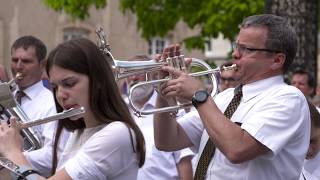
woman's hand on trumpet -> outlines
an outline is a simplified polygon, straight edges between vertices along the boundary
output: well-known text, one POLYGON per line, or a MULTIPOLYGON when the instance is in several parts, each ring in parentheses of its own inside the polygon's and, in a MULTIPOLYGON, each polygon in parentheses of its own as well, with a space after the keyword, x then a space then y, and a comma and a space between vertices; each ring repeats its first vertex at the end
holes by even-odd
POLYGON ((1 154, 10 159, 16 155, 22 153, 23 149, 22 145, 23 143, 22 136, 21 138, 20 132, 20 128, 19 128, 15 117, 11 117, 10 120, 10 125, 8 125, 6 121, 1 121, 0 126, 0 154, 1 154))

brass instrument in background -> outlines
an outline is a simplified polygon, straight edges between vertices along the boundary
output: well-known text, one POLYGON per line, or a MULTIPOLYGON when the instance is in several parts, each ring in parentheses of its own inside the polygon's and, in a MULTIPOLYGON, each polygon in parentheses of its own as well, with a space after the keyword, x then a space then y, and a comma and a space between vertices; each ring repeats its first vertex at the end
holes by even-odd
POLYGON ((85 111, 83 107, 77 108, 72 108, 70 109, 49 117, 34 121, 31 121, 22 109, 20 105, 18 104, 11 91, 12 86, 15 82, 15 79, 22 79, 23 77, 21 73, 17 73, 16 77, 12 80, 8 82, 4 83, 0 83, 0 109, 1 119, 8 121, 11 116, 15 116, 19 125, 21 129, 21 134, 23 138, 24 142, 24 151, 30 151, 38 149, 42 147, 43 143, 41 139, 41 136, 37 130, 32 127, 34 126, 60 119, 71 117, 76 115, 83 114, 85 111))
MULTIPOLYGON (((0 84, 0 99, 1 115, 2 119, 6 120, 8 121, 11 116, 13 116, 17 117, 17 122, 21 123, 29 121, 29 119, 25 113, 21 108, 19 104, 18 104, 11 91, 14 88, 16 79, 23 79, 23 77, 21 73, 17 73, 16 75, 11 81, 3 83, 0 84)), ((31 128, 27 128, 20 131, 23 138, 24 144, 24 151, 30 151, 38 149, 42 147, 43 143, 41 139, 40 135, 35 129, 31 128)))
MULTIPOLYGON (((152 59, 147 61, 134 61, 116 60, 112 55, 110 46, 107 42, 105 33, 100 26, 96 31, 98 38, 98 45, 99 49, 103 52, 103 54, 109 57, 108 61, 112 68, 116 80, 129 77, 134 75, 145 74, 147 81, 136 84, 130 88, 129 95, 129 105, 138 116, 151 114, 165 112, 173 112, 178 110, 184 108, 192 106, 192 102, 181 104, 177 101, 173 106, 161 108, 150 110, 143 110, 138 108, 135 104, 132 97, 133 92, 137 87, 151 84, 155 87, 157 84, 165 82, 175 77, 169 77, 164 79, 150 80, 149 79, 147 74, 150 72, 155 72, 160 71, 162 66, 170 66, 184 70, 188 69, 185 64, 185 60, 183 55, 176 56, 168 58, 164 60, 158 61, 152 59)), ((207 80, 208 78, 212 87, 207 88, 211 96, 215 96, 218 91, 218 81, 215 75, 223 70, 236 70, 237 68, 235 64, 231 66, 219 68, 212 69, 207 63, 200 59, 192 58, 191 67, 192 70, 192 67, 202 68, 204 70, 188 74, 194 77, 202 77, 207 76, 207 80)))

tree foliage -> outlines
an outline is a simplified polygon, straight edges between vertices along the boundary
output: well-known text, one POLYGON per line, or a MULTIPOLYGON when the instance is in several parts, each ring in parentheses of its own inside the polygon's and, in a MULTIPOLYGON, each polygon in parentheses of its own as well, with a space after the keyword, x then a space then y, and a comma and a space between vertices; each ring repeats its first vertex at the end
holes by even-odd
POLYGON ((165 36, 169 31, 174 29, 176 25, 179 21, 183 21, 191 28, 200 28, 200 34, 196 36, 186 38, 185 40, 187 48, 198 48, 203 49, 206 38, 213 37, 217 37, 219 33, 222 33, 224 37, 232 41, 238 31, 238 25, 240 24, 244 17, 254 14, 263 13, 265 0, 255 0, 257 1, 247 0, 238 1, 230 0, 173 0, 120 0, 121 7, 123 11, 129 10, 136 14, 137 18, 137 23, 138 29, 142 31, 142 36, 147 39, 148 39, 154 36, 165 36))
POLYGON ((88 17, 89 17, 89 9, 91 6, 95 6, 96 9, 103 8, 107 5, 107 4, 106 0, 42 0, 44 3, 46 5, 54 10, 58 12, 62 12, 63 11, 70 16, 75 19, 79 19, 83 20, 88 17))
MULTIPOLYGON (((132 11, 137 17, 137 28, 142 32, 142 36, 146 39, 156 36, 164 37, 169 31, 174 29, 176 25, 179 21, 183 21, 191 28, 199 28, 200 32, 197 36, 187 37, 185 40, 187 48, 198 48, 203 49, 206 38, 217 37, 219 33, 222 33, 225 38, 232 40, 238 31, 238 25, 244 17, 254 14, 263 13, 264 5, 264 0, 243 0, 239 1, 229 0, 119 0, 122 11, 132 11)), ((89 16, 88 10, 90 6, 94 6, 97 8, 101 8, 105 7, 107 3, 106 0, 41 0, 49 7, 59 12, 63 11, 75 18, 82 20, 89 16)))

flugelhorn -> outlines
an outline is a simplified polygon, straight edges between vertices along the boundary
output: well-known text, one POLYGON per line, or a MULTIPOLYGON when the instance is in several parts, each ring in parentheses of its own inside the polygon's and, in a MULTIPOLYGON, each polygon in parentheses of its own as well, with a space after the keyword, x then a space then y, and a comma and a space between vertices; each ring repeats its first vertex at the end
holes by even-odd
MULTIPOLYGON (((142 86, 150 84, 159 84, 167 81, 171 79, 170 77, 168 78, 155 80, 142 82, 138 83, 134 85, 130 88, 129 97, 129 103, 135 114, 139 116, 165 112, 169 112, 174 111, 192 106, 191 102, 181 104, 177 103, 177 104, 173 106, 154 109, 150 109, 144 110, 138 108, 135 104, 133 100, 132 93, 133 95, 134 90, 140 86, 142 86)), ((210 75, 210 77, 212 84, 212 88, 210 91, 210 93, 212 97, 216 95, 218 91, 218 82, 216 78, 216 73, 221 73, 221 71, 225 71, 234 70, 238 67, 234 64, 230 66, 224 66, 220 68, 220 67, 213 69, 211 69, 209 65, 204 64, 202 65, 207 67, 207 71, 202 71, 188 74, 194 77, 197 77, 205 75, 210 75)), ((198 59, 192 58, 192 62, 196 62, 200 64, 203 63, 202 60, 198 59)))
MULTIPOLYGON (((139 116, 157 113, 174 111, 191 106, 192 104, 191 102, 183 104, 179 104, 178 102, 174 105, 169 107, 161 108, 150 110, 142 110, 135 106, 132 96, 134 89, 140 86, 148 85, 152 84, 154 87, 157 84, 165 82, 175 77, 164 78, 166 79, 148 80, 147 73, 160 71, 162 66, 170 66, 184 70, 188 69, 185 63, 185 59, 183 55, 176 56, 167 58, 160 61, 157 61, 153 59, 146 61, 134 61, 116 60, 111 53, 111 49, 109 45, 106 40, 106 36, 101 26, 96 31, 98 38, 98 45, 103 54, 109 57, 107 59, 113 70, 114 75, 116 80, 129 77, 131 76, 143 74, 147 77, 145 82, 141 82, 131 87, 129 91, 129 103, 135 114, 139 116)), ((211 83, 212 87, 210 91, 211 96, 215 96, 218 91, 218 81, 216 77, 216 74, 221 72, 221 70, 235 70, 238 68, 234 63, 232 66, 212 69, 206 62, 200 59, 192 58, 191 66, 199 67, 205 69, 204 71, 200 71, 195 73, 190 73, 191 76, 198 77, 203 76, 207 76, 211 83)))

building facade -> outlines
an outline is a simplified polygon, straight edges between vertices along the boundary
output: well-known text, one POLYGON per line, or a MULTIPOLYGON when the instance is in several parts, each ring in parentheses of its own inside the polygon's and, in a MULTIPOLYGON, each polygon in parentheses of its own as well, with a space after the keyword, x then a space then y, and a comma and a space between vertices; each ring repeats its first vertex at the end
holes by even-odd
MULTIPOLYGON (((137 29, 135 15, 130 12, 122 13, 119 9, 119 4, 118 0, 108 0, 107 6, 103 9, 99 10, 92 8, 90 10, 90 17, 83 21, 73 20, 63 13, 58 13, 45 6, 40 0, 30 0, 26 1, 16 0, 0 0, 0 63, 7 67, 9 72, 10 58, 10 48, 13 42, 19 37, 25 35, 32 35, 41 39, 47 46, 49 51, 62 42, 77 37, 87 37, 93 41, 97 41, 95 30, 98 26, 102 26, 106 33, 108 41, 111 47, 113 56, 117 59, 121 60, 125 60, 137 54, 148 54, 150 55, 161 52, 162 48, 169 44, 182 42, 184 38, 199 33, 198 29, 190 30, 184 23, 180 22, 173 31, 169 32, 166 37, 155 37, 149 41, 143 39, 137 29)), ((208 41, 205 52, 198 50, 189 51, 183 48, 183 54, 188 57, 192 57, 209 60, 215 60, 216 65, 220 65, 227 58, 227 54, 231 49, 229 42, 220 37, 217 39, 208 41)))

